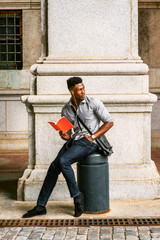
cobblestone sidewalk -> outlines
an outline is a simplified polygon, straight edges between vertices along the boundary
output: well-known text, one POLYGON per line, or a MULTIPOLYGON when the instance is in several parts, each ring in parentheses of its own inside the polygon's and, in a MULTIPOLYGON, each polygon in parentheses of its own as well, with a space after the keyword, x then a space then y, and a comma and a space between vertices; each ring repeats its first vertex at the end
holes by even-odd
POLYGON ((26 227, 20 228, 22 227, 14 228, 0 228, 0 239, 7 240, 30 240, 28 239, 36 240, 40 239, 41 240, 160 240, 160 229, 159 225, 154 227, 66 227, 55 228, 35 227, 26 227))

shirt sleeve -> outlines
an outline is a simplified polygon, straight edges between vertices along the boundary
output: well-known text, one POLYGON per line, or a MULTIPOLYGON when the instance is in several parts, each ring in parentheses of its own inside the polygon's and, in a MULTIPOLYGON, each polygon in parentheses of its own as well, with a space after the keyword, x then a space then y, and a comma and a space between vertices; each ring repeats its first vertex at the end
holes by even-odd
POLYGON ((103 101, 101 101, 98 99, 93 99, 94 111, 97 116, 103 123, 108 122, 112 122, 113 120, 111 116, 106 108, 102 102, 103 101))
MULTIPOLYGON (((68 120, 67 116, 66 111, 65 105, 62 109, 61 113, 61 117, 65 116, 68 120)), ((72 135, 72 129, 70 129, 67 133, 71 135, 72 135)))

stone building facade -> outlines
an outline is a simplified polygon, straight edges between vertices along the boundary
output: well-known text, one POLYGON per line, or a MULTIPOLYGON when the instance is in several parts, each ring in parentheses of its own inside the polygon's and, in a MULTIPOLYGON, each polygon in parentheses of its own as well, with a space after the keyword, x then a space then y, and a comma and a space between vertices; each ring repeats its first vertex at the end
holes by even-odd
MULTIPOLYGON (((111 113, 115 121, 114 134, 106 133, 113 144, 115 152, 110 163, 110 191, 111 199, 153 199, 159 197, 160 177, 153 162, 150 157, 150 127, 152 106, 156 100, 156 96, 148 92, 148 65, 150 69, 150 92, 159 94, 159 65, 158 61, 159 51, 159 31, 157 23, 159 19, 159 1, 139 1, 139 22, 138 18, 138 0, 113 0, 99 2, 95 0, 84 0, 78 3, 74 0, 67 2, 60 0, 41 0, 41 4, 37 1, 8 1, 0 1, 0 68, 1 80, 0 101, 2 114, 0 114, 0 136, 1 150, 26 150, 29 143, 29 164, 22 177, 18 182, 18 200, 36 200, 49 164, 62 144, 62 140, 58 139, 56 133, 51 133, 47 123, 48 119, 58 120, 61 108, 68 100, 69 96, 64 82, 68 76, 74 75, 82 76, 88 89, 87 94, 100 98, 111 113), (139 55, 138 52, 138 21, 139 23, 139 55), (22 100, 25 106, 19 100, 23 94, 22 100), (25 104, 28 112, 28 118, 26 113, 25 104), (123 147, 127 144, 127 148, 123 147)), ((159 101, 153 106, 152 119, 152 148, 159 148, 159 101)), ((56 192, 56 196, 51 196, 53 200, 69 199, 64 180, 61 176, 58 182, 59 186, 56 192)))
MULTIPOLYGON (((40 56, 41 42, 41 30, 40 7, 40 1, 20 0, 15 1, 15 0, 4 1, 0 1, 0 5, 1 21, 6 15, 7 17, 11 12, 12 16, 18 11, 21 10, 22 44, 21 52, 22 56, 22 64, 21 69, 16 69, 6 67, 2 67, 2 62, 0 62, 0 125, 0 150, 28 150, 28 115, 25 106, 21 103, 20 98, 22 95, 29 94, 29 89, 30 69, 31 65, 35 63, 40 56)), ((4 60, 3 59, 3 50, 1 46, 1 57, 0 61, 4 60)), ((3 42, 3 35, 1 35, 1 45, 3 42)), ((4 27, 1 26, 2 34, 4 27)))
MULTIPOLYGON (((41 55, 41 7, 40 0, 0 0, 0 12, 14 11, 15 12, 20 10, 22 14, 22 69, 1 69, 0 72, 0 150, 19 150, 28 149, 28 126, 27 113, 24 104, 21 103, 20 98, 23 95, 29 94, 30 66, 36 62, 41 55)), ((150 88, 150 92, 154 93, 158 96, 158 100, 154 105, 152 115, 152 148, 160 148, 160 106, 160 43, 159 45, 160 33, 159 25, 160 19, 160 1, 156 0, 139 0, 139 54, 144 62, 149 66, 149 73, 150 79, 149 84, 150 88)))

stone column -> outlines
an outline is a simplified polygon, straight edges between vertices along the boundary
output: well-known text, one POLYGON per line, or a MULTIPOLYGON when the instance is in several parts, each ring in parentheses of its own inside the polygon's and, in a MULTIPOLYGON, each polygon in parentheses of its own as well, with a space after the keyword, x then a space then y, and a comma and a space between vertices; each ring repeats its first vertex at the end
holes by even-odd
MULTIPOLYGON (((58 120, 62 106, 70 99, 66 85, 66 79, 72 76, 78 76, 82 77, 86 86, 86 90, 87 94, 102 100, 112 115, 114 120, 114 126, 106 135, 113 146, 114 154, 109 158, 110 166, 110 193, 111 199, 153 199, 159 197, 159 184, 160 178, 155 166, 150 156, 150 131, 151 125, 150 121, 152 106, 156 100, 155 95, 149 93, 148 86, 148 66, 144 64, 138 54, 138 36, 137 32, 138 24, 138 9, 137 0, 110 0, 106 1, 88 0, 77 1, 73 0, 66 1, 62 0, 48 0, 48 55, 45 59, 41 60, 41 64, 36 64, 31 67, 31 73, 37 76, 37 88, 36 95, 32 95, 22 98, 23 102, 32 105, 35 116, 35 164, 34 169, 29 177, 24 182, 24 200, 35 200, 37 196, 49 164, 54 158, 63 142, 58 135, 47 123, 50 120, 58 120)), ((58 184, 50 199, 58 200, 69 199, 68 191, 62 177, 60 177, 58 184)))

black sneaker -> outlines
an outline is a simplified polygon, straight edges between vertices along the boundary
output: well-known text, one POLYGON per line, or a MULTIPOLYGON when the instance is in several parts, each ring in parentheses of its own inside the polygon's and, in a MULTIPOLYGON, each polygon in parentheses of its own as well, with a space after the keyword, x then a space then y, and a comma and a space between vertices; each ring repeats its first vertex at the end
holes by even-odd
POLYGON ((24 218, 28 218, 33 217, 39 215, 45 215, 46 213, 47 212, 45 207, 37 205, 37 206, 30 210, 21 217, 24 218))
POLYGON ((80 192, 79 195, 74 198, 75 212, 74 217, 78 217, 81 216, 84 210, 84 194, 80 192))

